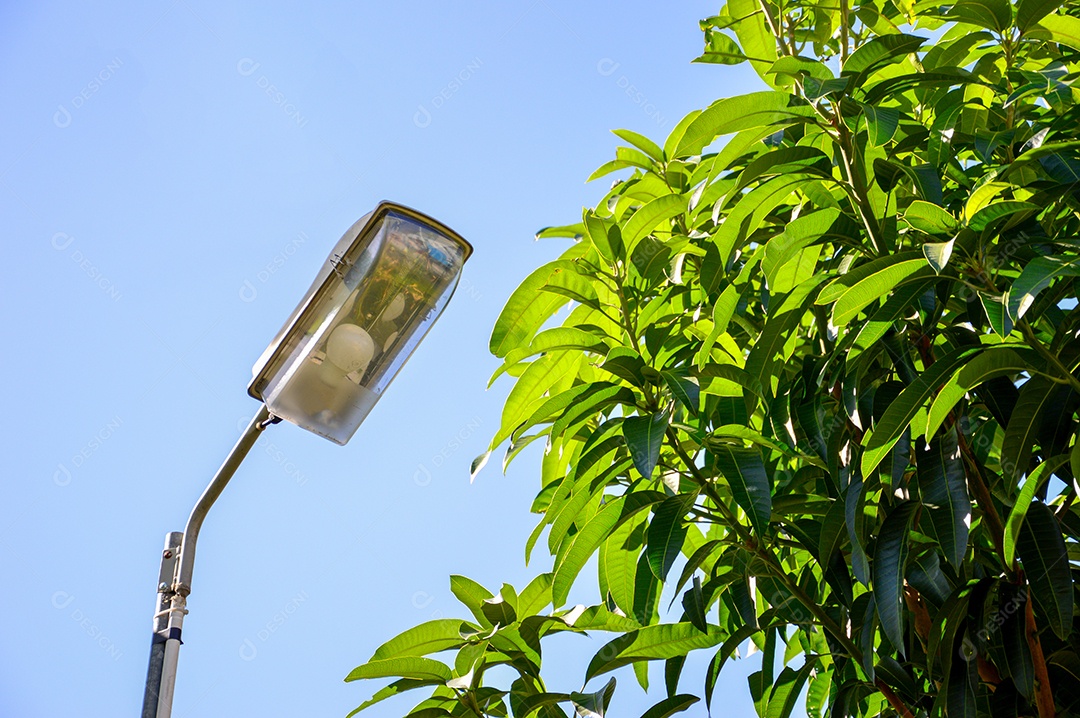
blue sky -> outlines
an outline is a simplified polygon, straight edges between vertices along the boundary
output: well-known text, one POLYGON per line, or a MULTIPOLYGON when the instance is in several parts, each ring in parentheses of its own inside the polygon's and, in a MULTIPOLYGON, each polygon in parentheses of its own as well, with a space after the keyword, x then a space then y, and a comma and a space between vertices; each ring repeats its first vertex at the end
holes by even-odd
MULTIPOLYGON (((460 572, 494 588, 506 580, 520 587, 551 564, 539 553, 526 568, 522 549, 536 519, 527 510, 537 486, 538 453, 525 453, 503 478, 495 461, 470 486, 467 468, 495 431, 508 382, 484 388, 497 363, 486 351, 488 333, 505 299, 531 269, 561 252, 563 243, 532 240, 537 228, 573 221, 605 192, 606 180, 587 186, 584 178, 615 153, 614 128, 628 128, 661 140, 687 111, 758 86, 748 69, 689 64, 703 45, 696 21, 717 11, 715 3, 587 3, 552 0, 456 4, 429 2, 302 5, 178 1, 110 4, 6 3, 0 13, 1 92, 9 109, 0 115, 0 209, 8 258, 0 267, 8 350, 2 360, 6 382, 5 479, 0 507, 0 564, 6 579, 0 598, 0 716, 134 716, 140 705, 160 548, 166 531, 180 530, 193 503, 257 406, 245 393, 251 366, 303 293, 340 234, 384 197, 429 212, 468 238, 476 248, 448 310, 348 446, 342 448, 287 423, 270 428, 211 513, 202 533, 179 670, 174 716, 344 715, 380 686, 375 682, 344 684, 341 678, 398 631, 434 617, 464 615, 449 591, 449 574, 460 572)), ((554 642, 546 661, 553 690, 578 689, 587 661, 603 640, 568 636, 554 642)), ((753 715, 744 677, 752 661, 734 664, 716 692, 726 715, 753 715)), ((621 715, 637 715, 663 695, 659 665, 650 701, 623 670, 614 705, 621 715)), ((373 707, 367 716, 399 716, 415 701, 410 697, 373 707)), ((682 687, 699 692, 705 664, 689 663, 682 687)), ((586 577, 572 601, 595 602, 594 579, 586 577)))

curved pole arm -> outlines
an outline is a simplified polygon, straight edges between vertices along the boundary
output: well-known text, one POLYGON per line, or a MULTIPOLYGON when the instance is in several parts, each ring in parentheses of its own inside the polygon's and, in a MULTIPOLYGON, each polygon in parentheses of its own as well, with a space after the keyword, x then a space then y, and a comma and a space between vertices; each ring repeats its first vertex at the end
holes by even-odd
POLYGON ((199 532, 207 514, 243 460, 257 441, 262 431, 270 424, 280 420, 272 416, 264 403, 260 408, 226 458, 197 502, 189 517, 183 533, 177 576, 173 589, 184 597, 190 593, 192 575, 199 532))

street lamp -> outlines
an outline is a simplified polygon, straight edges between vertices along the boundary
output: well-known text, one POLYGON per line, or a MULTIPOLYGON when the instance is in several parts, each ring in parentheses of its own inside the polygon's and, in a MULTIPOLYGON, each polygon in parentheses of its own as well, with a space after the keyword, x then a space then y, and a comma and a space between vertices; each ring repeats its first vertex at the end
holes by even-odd
POLYGON ((263 430, 283 419, 344 446, 446 306, 472 248, 460 235, 428 216, 398 204, 384 201, 353 225, 337 243, 307 293, 255 365, 248 393, 261 402, 260 408, 192 510, 184 531, 168 533, 162 554, 154 629, 141 718, 170 718, 177 662, 199 531, 205 516, 263 430))

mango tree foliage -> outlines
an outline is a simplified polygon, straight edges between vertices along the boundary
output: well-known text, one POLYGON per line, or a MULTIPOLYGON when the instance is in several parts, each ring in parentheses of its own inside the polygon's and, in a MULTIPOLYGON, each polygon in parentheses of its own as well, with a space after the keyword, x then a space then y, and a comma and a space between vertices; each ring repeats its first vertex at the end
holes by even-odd
POLYGON ((764 657, 748 688, 761 717, 809 716, 1065 716, 1080 712, 1080 639, 1074 619, 1080 514, 1077 509, 1080 314, 1075 301, 1080 265, 1080 114, 1075 83, 1080 62, 1080 2, 1053 0, 828 0, 731 0, 703 23, 706 64, 750 64, 764 83, 762 91, 722 99, 685 117, 661 143, 624 129, 615 133, 625 144, 592 178, 620 173, 608 192, 574 224, 544 229, 538 236, 572 239, 562 257, 535 270, 509 299, 491 335, 490 349, 514 381, 491 450, 504 450, 504 466, 535 441, 544 446, 533 510, 540 518, 525 555, 551 554, 550 569, 525 588, 491 590, 457 576, 451 586, 472 617, 428 622, 391 640, 348 678, 395 678, 373 701, 419 687, 431 693, 410 716, 603 715, 615 686, 608 673, 628 664, 645 687, 648 662, 662 662, 664 679, 646 716, 668 716, 701 701, 712 706, 714 685, 728 662, 752 643, 764 657), (541 677, 542 639, 551 633, 603 631, 612 636, 589 663, 582 692, 550 692, 541 677), (710 658, 705 675, 682 675, 686 656, 696 650, 710 658), (570 590, 598 587, 593 607, 567 606, 570 590), (510 683, 484 680, 493 665, 510 668, 510 683))

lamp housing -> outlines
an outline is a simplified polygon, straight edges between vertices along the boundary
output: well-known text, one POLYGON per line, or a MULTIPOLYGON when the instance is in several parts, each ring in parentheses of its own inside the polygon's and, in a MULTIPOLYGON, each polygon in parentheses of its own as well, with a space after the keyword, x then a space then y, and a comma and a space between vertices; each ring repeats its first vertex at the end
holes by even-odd
POLYGON ((345 445, 444 309, 458 283, 464 263, 473 251, 471 245, 453 230, 430 217, 400 204, 384 201, 345 232, 303 299, 256 363, 247 393, 265 403, 272 414, 340 444, 345 445))

